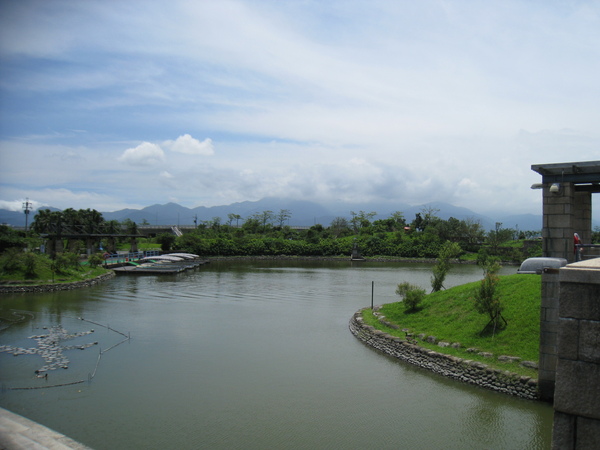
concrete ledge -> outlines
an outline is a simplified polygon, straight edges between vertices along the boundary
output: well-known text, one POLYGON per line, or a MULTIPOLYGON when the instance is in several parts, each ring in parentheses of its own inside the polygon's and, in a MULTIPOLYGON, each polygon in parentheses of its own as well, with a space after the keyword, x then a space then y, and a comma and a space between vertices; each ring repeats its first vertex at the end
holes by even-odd
POLYGON ((600 284, 600 258, 593 258, 595 259, 585 260, 569 264, 560 270, 559 278, 561 283, 565 282, 570 283, 600 284))
POLYGON ((85 450, 89 448, 60 433, 7 410, 0 408, 0 448, 8 450, 34 449, 41 450, 47 449, 58 450, 76 449, 85 450))

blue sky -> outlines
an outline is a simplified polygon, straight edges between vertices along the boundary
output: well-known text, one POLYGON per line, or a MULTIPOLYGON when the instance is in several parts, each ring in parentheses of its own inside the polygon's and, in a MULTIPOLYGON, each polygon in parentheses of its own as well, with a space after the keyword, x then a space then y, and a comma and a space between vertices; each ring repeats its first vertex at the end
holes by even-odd
POLYGON ((600 1, 404 1, 314 0, 292 1, 179 1, 59 1, 0 0, 0 208, 19 209, 26 197, 37 206, 87 208, 110 211, 173 201, 188 207, 219 205, 274 196, 325 202, 363 201, 418 204, 442 200, 483 213, 494 210, 541 214, 541 192, 529 188, 542 180, 530 168, 532 164, 600 160, 600 1))

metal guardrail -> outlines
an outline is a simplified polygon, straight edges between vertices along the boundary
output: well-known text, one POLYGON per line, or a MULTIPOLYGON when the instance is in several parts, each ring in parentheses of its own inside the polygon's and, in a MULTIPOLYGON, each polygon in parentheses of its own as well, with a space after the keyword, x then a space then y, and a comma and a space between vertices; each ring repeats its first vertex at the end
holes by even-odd
POLYGON ((600 244, 575 244, 575 260, 580 262, 583 258, 582 253, 583 255, 583 249, 586 248, 600 248, 600 244))
POLYGON ((158 250, 149 250, 151 251, 128 252, 109 254, 105 254, 105 264, 121 264, 126 262, 135 261, 149 257, 156 256, 160 256, 161 252, 158 250))

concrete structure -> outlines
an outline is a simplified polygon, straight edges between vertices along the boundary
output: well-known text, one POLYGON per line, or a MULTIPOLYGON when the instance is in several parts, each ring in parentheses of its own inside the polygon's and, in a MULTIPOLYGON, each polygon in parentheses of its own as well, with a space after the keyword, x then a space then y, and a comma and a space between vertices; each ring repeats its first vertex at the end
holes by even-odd
POLYGON ((554 410, 553 449, 600 449, 600 259, 592 259, 571 264, 559 271, 558 278, 560 283, 556 380, 554 399, 554 410))
MULTIPOLYGON (((600 192, 600 161, 532 165, 531 169, 542 175, 542 183, 531 187, 543 188, 543 257, 563 258, 570 262, 575 261, 574 233, 578 233, 583 243, 591 244, 592 222, 592 204, 591 197, 593 193, 600 192)), ((554 399, 556 375, 560 288, 559 270, 545 270, 542 276, 542 293, 540 321, 539 395, 543 400, 550 401, 554 399)))
POLYGON ((532 165, 531 169, 542 175, 542 184, 532 186, 543 188, 543 229, 542 233, 543 241, 543 256, 565 258, 570 262, 575 261, 573 234, 577 232, 584 244, 590 244, 592 231, 592 208, 591 195, 600 191, 600 161, 532 165))
POLYGON ((84 450, 89 448, 64 435, 4 409, 0 408, 0 449, 14 450, 21 449, 31 449, 42 450, 46 449, 57 450, 66 450, 75 449, 84 450))
POLYGON ((558 330, 559 314, 559 298, 560 294, 559 273, 559 269, 545 269, 542 275, 541 310, 540 311, 540 338, 538 372, 538 393, 541 400, 551 402, 554 397, 556 374, 558 330))

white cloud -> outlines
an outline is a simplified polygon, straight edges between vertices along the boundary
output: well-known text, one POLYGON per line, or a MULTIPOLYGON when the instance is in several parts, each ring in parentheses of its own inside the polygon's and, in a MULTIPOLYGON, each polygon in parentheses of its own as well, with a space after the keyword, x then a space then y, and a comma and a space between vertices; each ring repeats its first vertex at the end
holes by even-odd
POLYGON ((26 2, 12 2, 0 17, 0 54, 7 67, 0 83, 0 115, 5 119, 0 134, 0 198, 7 202, 28 197, 51 205, 76 206, 85 201, 98 202, 107 210, 179 199, 186 206, 225 204, 275 195, 313 200, 359 199, 365 201, 389 200, 418 204, 431 201, 446 201, 474 209, 485 207, 527 211, 540 206, 539 194, 528 189, 540 177, 529 169, 531 164, 598 159, 600 75, 600 7, 598 2, 484 2, 423 0, 419 2, 359 1, 297 2, 226 0, 215 2, 115 2, 109 9, 100 1, 78 2, 39 2, 33 10, 26 2))
MULTIPOLYGON (((53 207, 61 209, 71 208, 78 209, 95 209, 101 212, 106 211, 113 211, 126 208, 133 208, 140 209, 148 205, 144 203, 137 203, 130 198, 123 198, 122 193, 118 193, 114 195, 110 193, 101 193, 81 190, 77 191, 64 188, 48 188, 44 189, 27 189, 26 194, 35 209, 42 209, 46 207, 53 207)), ((22 210, 22 203, 26 200, 5 201, 0 201, 0 209, 8 209, 14 211, 22 210)), ((13 195, 13 199, 21 197, 21 192, 13 189, 10 189, 2 192, 3 197, 13 195)))
POLYGON ((171 140, 165 141, 162 145, 174 152, 192 155, 202 155, 209 156, 214 154, 214 147, 211 139, 208 138, 201 142, 193 137, 189 134, 185 134, 178 137, 175 141, 171 140))
POLYGON ((144 142, 136 147, 127 149, 118 159, 130 165, 137 166, 155 166, 161 164, 165 159, 164 151, 157 145, 149 142, 144 142))
POLYGON ((28 202, 29 204, 28 206, 29 210, 35 210, 45 205, 42 203, 34 200, 30 200, 27 198, 23 198, 25 199, 10 201, 0 200, 0 209, 3 209, 11 211, 24 211, 25 203, 28 202))

